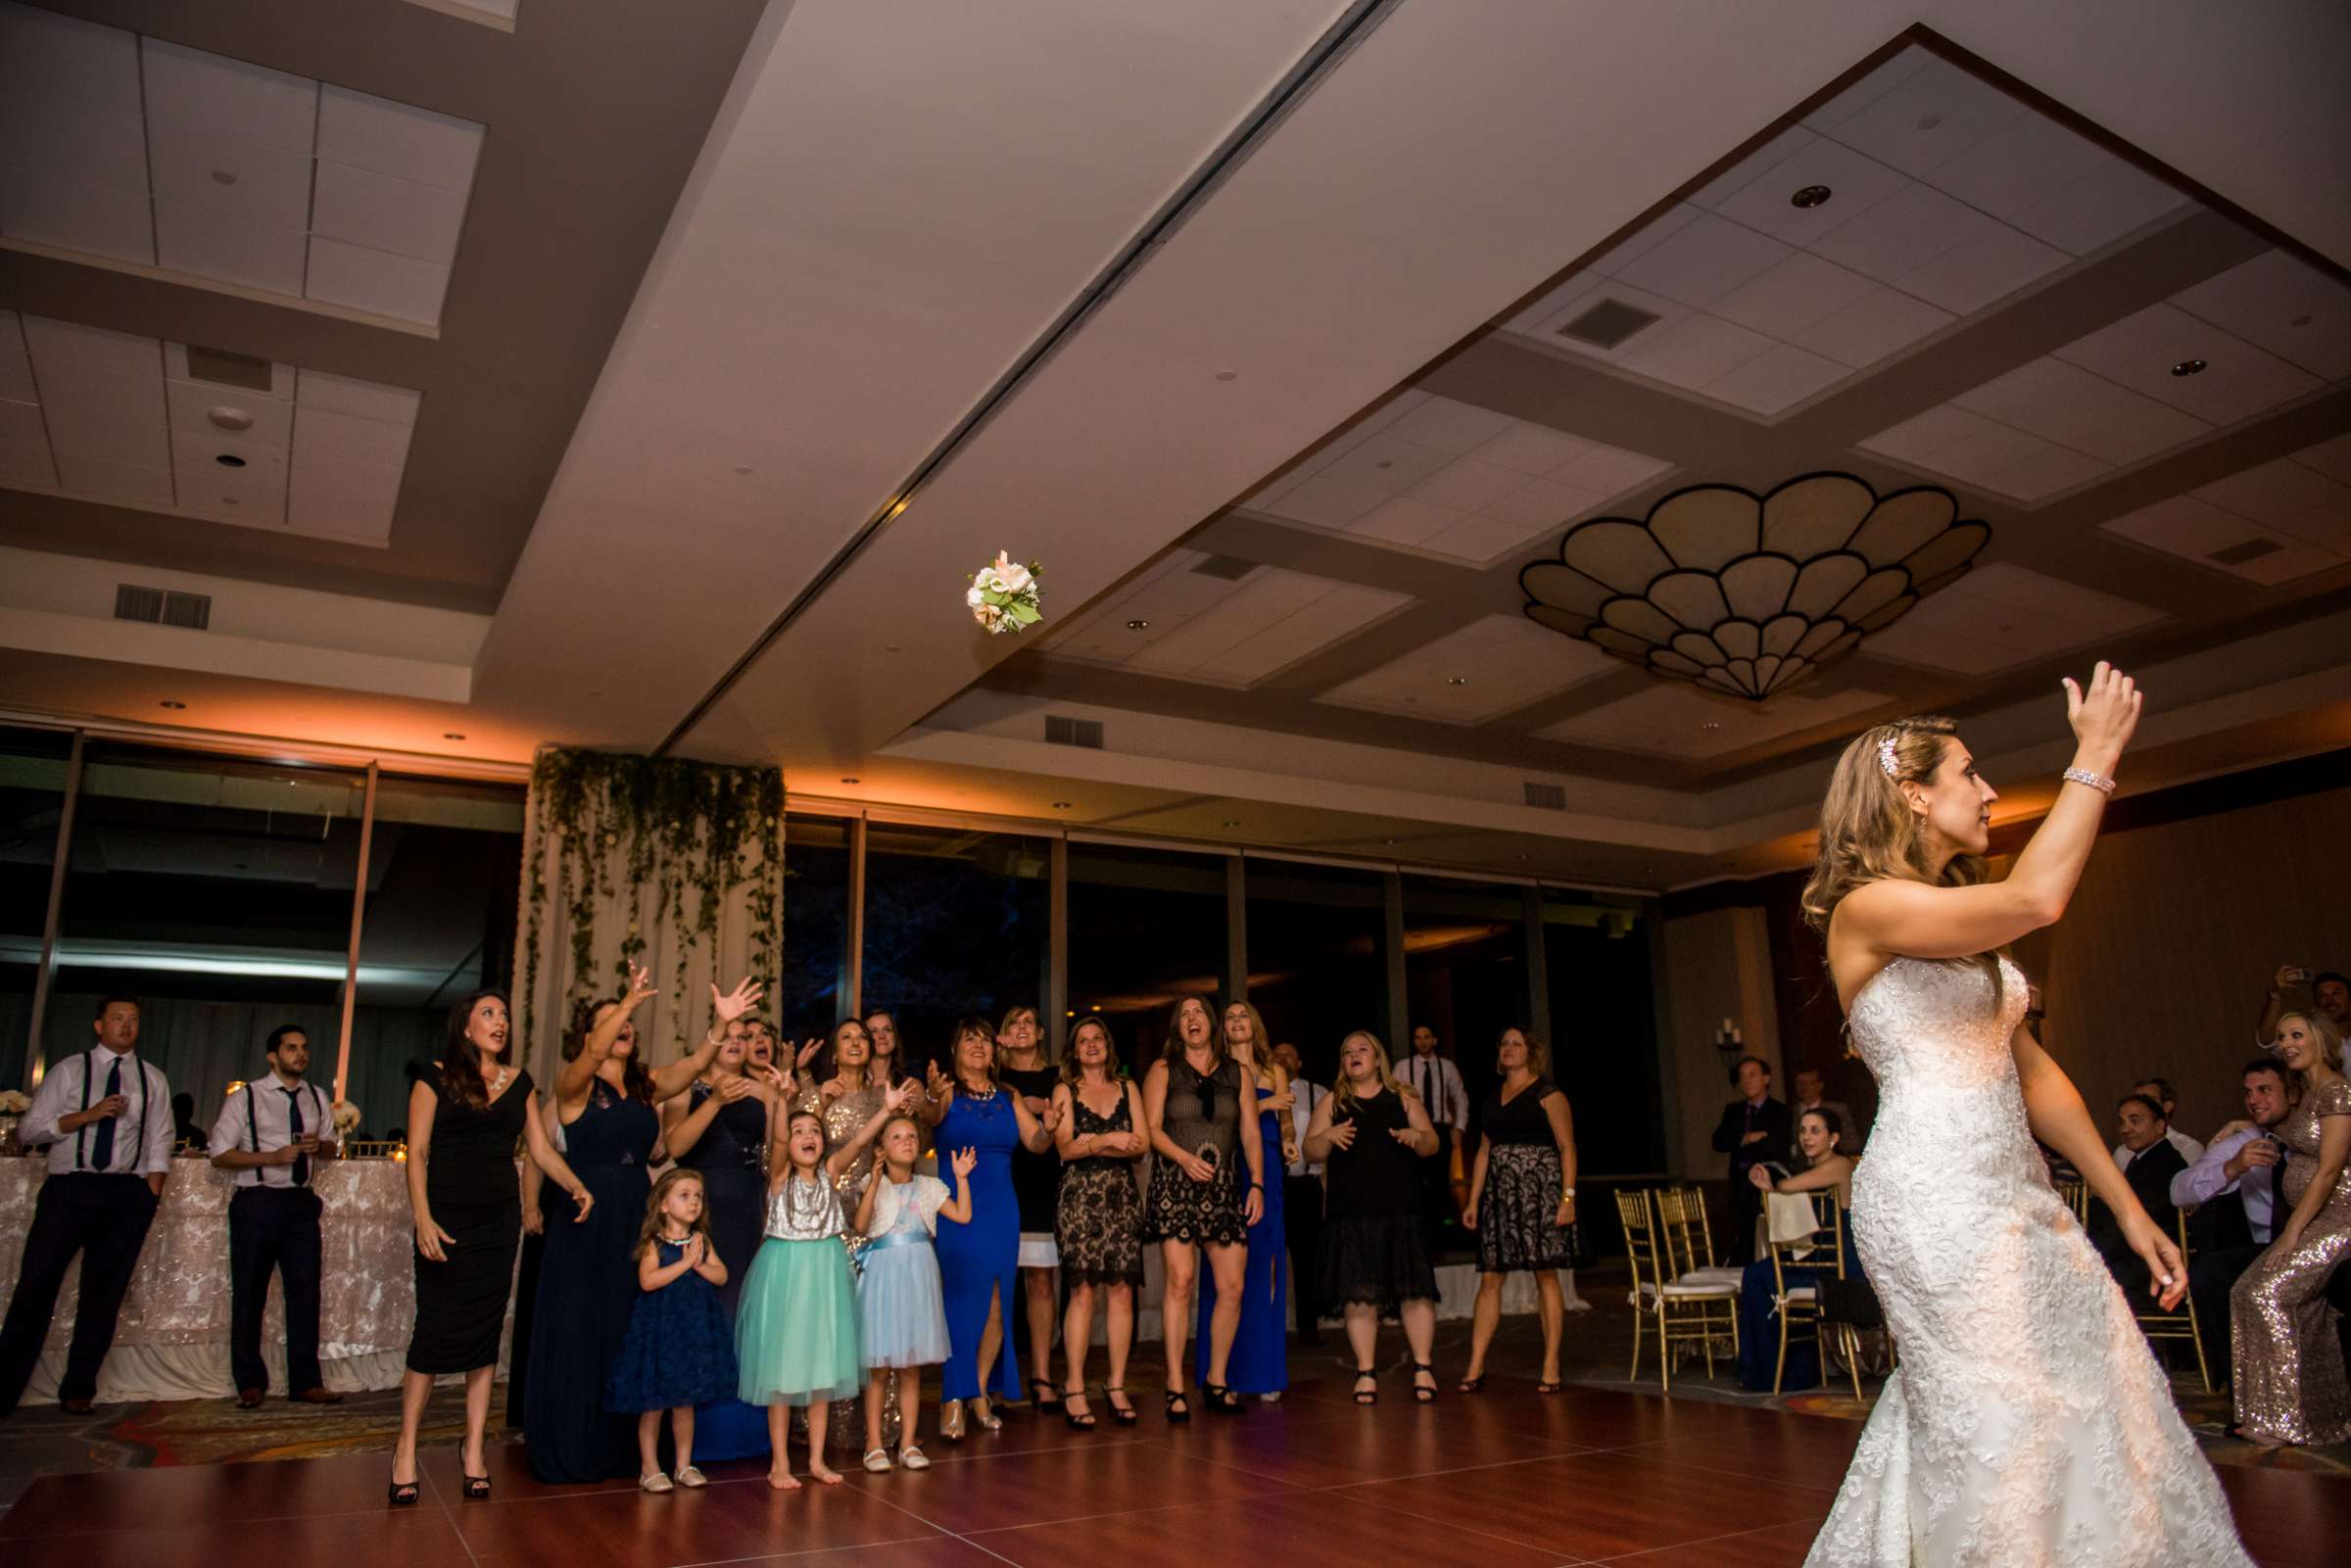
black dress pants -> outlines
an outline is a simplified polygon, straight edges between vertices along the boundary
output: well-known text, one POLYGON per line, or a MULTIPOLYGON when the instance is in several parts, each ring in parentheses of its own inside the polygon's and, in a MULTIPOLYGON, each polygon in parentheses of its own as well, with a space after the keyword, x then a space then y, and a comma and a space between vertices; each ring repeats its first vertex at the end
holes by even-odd
POLYGON ((18 1279, 0 1334, 0 1415, 14 1410, 38 1362, 67 1268, 77 1253, 82 1260, 75 1324, 59 1392, 61 1401, 95 1399, 98 1374, 115 1336, 119 1313, 159 1201, 143 1175, 86 1172, 51 1173, 37 1193, 34 1215, 24 1243, 18 1279))
POLYGON ((232 1299, 230 1351, 233 1378, 239 1391, 267 1390, 268 1378, 262 1353, 261 1338, 269 1277, 273 1269, 281 1276, 287 1343, 287 1395, 298 1395, 323 1386, 318 1359, 321 1199, 310 1188, 253 1186, 238 1189, 229 1206, 229 1257, 232 1299))

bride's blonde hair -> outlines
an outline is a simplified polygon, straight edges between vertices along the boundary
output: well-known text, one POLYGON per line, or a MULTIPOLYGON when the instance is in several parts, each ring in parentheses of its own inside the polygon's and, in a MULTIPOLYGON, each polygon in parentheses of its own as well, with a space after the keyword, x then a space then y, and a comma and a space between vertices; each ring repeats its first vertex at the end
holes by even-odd
MULTIPOLYGON (((1871 728, 1852 739, 1837 762, 1822 805, 1815 866, 1799 899, 1805 922, 1825 935, 1837 905, 1857 888, 1875 880, 1898 879, 1944 886, 1978 885, 1989 879, 1987 862, 1977 855, 1956 855, 1936 872, 1921 832, 1921 820, 1899 788, 1904 782, 1929 783, 1957 733, 1954 721, 1943 716, 1913 716, 1871 728)), ((1998 952, 1987 952, 1967 961, 1986 970, 1999 988, 1998 952)))

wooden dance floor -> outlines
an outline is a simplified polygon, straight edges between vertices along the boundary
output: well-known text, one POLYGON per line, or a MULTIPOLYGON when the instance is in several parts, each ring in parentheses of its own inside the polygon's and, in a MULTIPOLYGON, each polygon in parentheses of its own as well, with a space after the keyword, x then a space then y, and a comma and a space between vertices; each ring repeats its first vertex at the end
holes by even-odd
MULTIPOLYGON (((533 1483, 518 1446, 494 1448, 495 1500, 463 1502, 454 1448, 427 1449, 421 1506, 387 1511, 383 1453, 42 1477, 0 1519, 0 1562, 73 1562, 77 1568, 215 1568, 241 1563, 327 1568, 649 1568, 782 1560, 845 1568, 990 1568, 1097 1563, 1131 1568, 1244 1562, 1274 1568, 1353 1568, 1392 1562, 1422 1568, 1555 1568, 1565 1563, 1637 1562, 1647 1568, 1773 1568, 1799 1565, 1861 1429, 1851 1420, 1585 1388, 1539 1399, 1528 1382, 1496 1376, 1482 1394, 1416 1408, 1392 1371, 1376 1409, 1354 1408, 1337 1378, 1305 1383, 1281 1404, 1170 1429, 1151 1406, 1139 1426, 1081 1435, 1015 1409, 1002 1433, 929 1447, 936 1465, 778 1495, 753 1465, 712 1465, 709 1490, 650 1497, 630 1485, 552 1489, 533 1483)), ((2351 1477, 2229 1463, 2218 1470, 2253 1556, 2269 1568, 2337 1563, 2351 1519, 2351 1477)))

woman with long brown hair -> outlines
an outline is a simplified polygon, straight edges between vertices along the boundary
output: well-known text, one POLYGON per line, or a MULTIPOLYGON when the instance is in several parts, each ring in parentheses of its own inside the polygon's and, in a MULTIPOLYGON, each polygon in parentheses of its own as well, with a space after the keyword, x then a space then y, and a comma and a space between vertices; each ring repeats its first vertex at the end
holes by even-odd
POLYGON ((1513 1025, 1503 1028, 1496 1045, 1498 1082, 1485 1103, 1462 1221, 1477 1236, 1479 1276, 1468 1367, 1459 1392, 1476 1394, 1482 1384, 1488 1348, 1499 1323, 1504 1286, 1510 1271, 1526 1270, 1534 1276, 1544 1346, 1537 1394, 1554 1395, 1562 1391, 1559 1357, 1565 1308, 1559 1271, 1573 1266, 1577 1244, 1575 1188, 1577 1164, 1571 1113, 1566 1097, 1549 1077, 1549 1048, 1526 1029, 1513 1025))
MULTIPOLYGON (((1012 1175, 1020 1212, 1019 1275, 1023 1289, 1031 1365, 1028 1385, 1040 1415, 1057 1411, 1060 1403, 1050 1372, 1059 1298, 1056 1225, 1061 1164, 1049 1149, 1039 1154, 1023 1148, 1014 1152, 1012 1175)), ((1006 1011, 997 1034, 997 1075, 1007 1091, 1018 1095, 1028 1110, 1052 1132, 1058 1070, 1045 1059, 1040 1019, 1034 1007, 1016 1005, 1006 1011)))
POLYGON ((1265 1178, 1260 1139, 1242 1136, 1243 1106, 1256 1104, 1256 1074, 1227 1054, 1206 996, 1186 995, 1173 1007, 1163 1052, 1147 1072, 1143 1093, 1146 1129, 1156 1160, 1144 1216, 1144 1238, 1161 1243, 1165 1276, 1162 1327, 1167 1365, 1166 1414, 1175 1425, 1188 1421, 1191 1412, 1185 1389, 1185 1335, 1200 1254, 1207 1253, 1216 1301, 1211 1317, 1208 1373, 1202 1384, 1211 1410, 1239 1414, 1245 1406, 1225 1384, 1227 1360, 1240 1313, 1248 1230, 1263 1217, 1265 1178))
POLYGON ((1075 1429, 1091 1430, 1099 1421, 1088 1405, 1084 1367, 1090 1344, 1097 1294, 1103 1299, 1108 1340, 1108 1379, 1104 1391, 1116 1422, 1130 1426, 1138 1418, 1123 1387, 1134 1329, 1134 1293, 1144 1279, 1140 1239, 1141 1202, 1134 1166, 1148 1149, 1139 1090, 1121 1073, 1116 1048, 1106 1022, 1089 1016, 1076 1026, 1054 1095, 1055 1136, 1063 1166, 1055 1217, 1057 1249, 1070 1296, 1063 1336, 1068 1372, 1063 1399, 1064 1419, 1075 1429))
POLYGON ((1327 1300, 1342 1307, 1346 1332, 1356 1362, 1354 1401, 1361 1406, 1377 1402, 1376 1343, 1379 1317, 1390 1312, 1401 1318, 1412 1356, 1413 1394, 1419 1403, 1432 1402, 1438 1390, 1432 1362, 1437 1288, 1418 1209, 1418 1162, 1436 1155, 1441 1143, 1419 1098, 1395 1078, 1384 1046, 1369 1031, 1356 1030, 1341 1041, 1339 1072, 1331 1094, 1318 1106, 1303 1142, 1307 1159, 1326 1164, 1327 1211, 1322 1237, 1322 1278, 1327 1300))
MULTIPOLYGON (((1266 1402, 1276 1402, 1288 1387, 1286 1355, 1290 1288, 1282 1180, 1272 1178, 1266 1183, 1264 1216, 1248 1230, 1240 1308, 1223 1380, 1236 1395, 1255 1395, 1266 1402)), ((1257 1076, 1257 1116, 1242 1135, 1259 1139, 1262 1170, 1283 1171, 1296 1153, 1290 1112, 1295 1103, 1286 1069, 1271 1059, 1271 1047, 1259 1010, 1243 999, 1227 1003, 1220 1022, 1226 1053, 1257 1076)), ((1205 1294, 1199 1303, 1194 1372, 1206 1383, 1212 1381, 1210 1360, 1214 1340, 1212 1307, 1205 1294)))
POLYGON ((2027 985, 2003 949, 2059 919, 2079 882, 2141 702, 2133 681, 2101 661, 2086 689, 2064 682, 2077 749, 2048 813, 2003 881, 1986 879, 1992 790, 1948 719, 1912 718, 1871 728, 1847 747, 1830 780, 1804 913, 1826 938, 1828 972, 1847 1016, 1850 1039, 1882 1089, 1872 1140, 1852 1181, 1854 1240, 1902 1354, 1865 1427, 1851 1468, 1808 1559, 1815 1565, 1899 1561, 1925 1568, 2001 1560, 2248 1567, 2226 1504, 2118 1286, 2047 1178, 2035 1138, 2073 1163, 2114 1212, 2167 1309, 2186 1292, 2181 1254, 2145 1214, 2070 1080, 2022 1025, 2027 985))
POLYGON ((390 1502, 409 1506, 420 1499, 415 1443, 436 1375, 459 1371, 465 1375, 465 1434, 460 1455, 464 1497, 478 1500, 491 1496, 484 1430, 523 1216, 513 1150, 523 1139, 531 1160, 576 1201, 578 1218, 593 1212, 594 1197, 548 1140, 530 1074, 512 1066, 506 999, 502 991, 483 988, 461 999, 451 1011, 441 1062, 417 1077, 409 1094, 406 1175, 414 1227, 415 1310, 402 1388, 402 1420, 391 1468, 390 1502))

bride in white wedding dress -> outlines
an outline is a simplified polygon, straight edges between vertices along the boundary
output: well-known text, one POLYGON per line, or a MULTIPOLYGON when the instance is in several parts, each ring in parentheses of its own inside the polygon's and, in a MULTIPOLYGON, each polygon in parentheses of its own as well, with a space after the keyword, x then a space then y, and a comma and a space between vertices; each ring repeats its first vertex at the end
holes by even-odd
POLYGON ((2185 1293, 2183 1261, 2133 1195, 2071 1081, 2020 1024, 2026 981, 1999 950, 2059 918, 2079 879, 2141 703, 2132 681, 2100 662, 2087 691, 2065 683, 2078 750, 2053 806, 2004 881, 1984 881, 1992 792, 1948 719, 1910 719, 1867 731, 1841 757, 1823 806, 1819 858, 1803 898, 1807 918, 1827 932, 1828 963, 1856 1048, 1880 1084, 1881 1108, 1852 1184, 1852 1229, 1899 1353, 1806 1568, 2251 1568, 2213 1472, 2178 1414, 2169 1385, 2109 1273, 2048 1180, 2035 1136, 2071 1162, 2117 1215, 2167 1307, 2185 1293))

